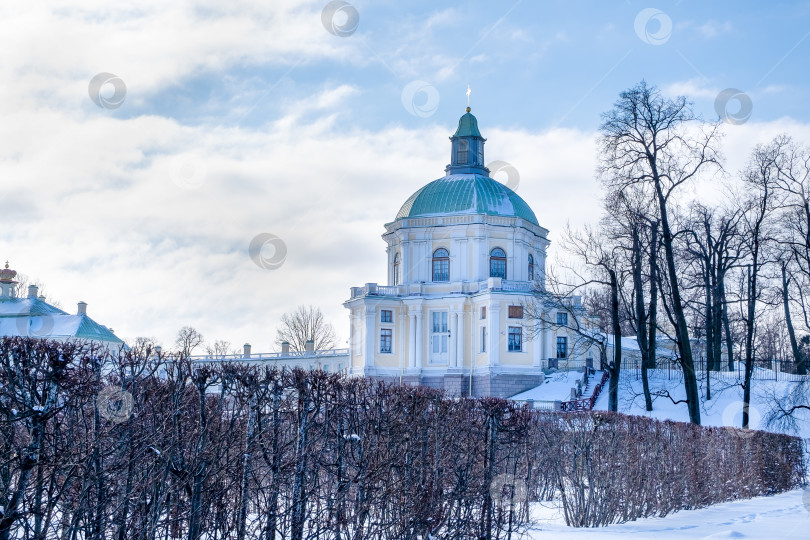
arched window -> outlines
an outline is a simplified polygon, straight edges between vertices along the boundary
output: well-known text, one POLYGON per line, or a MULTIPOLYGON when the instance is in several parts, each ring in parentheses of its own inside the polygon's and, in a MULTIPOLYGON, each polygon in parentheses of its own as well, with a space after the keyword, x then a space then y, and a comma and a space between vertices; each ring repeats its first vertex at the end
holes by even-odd
POLYGON ((534 279, 535 274, 534 259, 533 255, 529 254, 528 259, 528 280, 532 282, 535 278, 534 279))
POLYGON ((491 250, 490 257, 490 277, 498 277, 506 279, 506 253, 500 248, 495 248, 491 250))
POLYGON ((399 285, 401 282, 401 273, 400 258, 400 254, 396 253, 394 258, 393 267, 393 285, 399 285))
POLYGON ((443 248, 436 249, 433 254, 432 265, 432 281, 437 282, 444 282, 449 281, 449 252, 443 248))

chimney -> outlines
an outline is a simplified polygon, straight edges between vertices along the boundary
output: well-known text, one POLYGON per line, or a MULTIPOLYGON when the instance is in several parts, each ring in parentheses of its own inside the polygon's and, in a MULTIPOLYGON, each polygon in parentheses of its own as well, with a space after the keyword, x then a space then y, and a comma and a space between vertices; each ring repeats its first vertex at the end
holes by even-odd
POLYGON ((77 303, 78 309, 78 315, 86 315, 87 311, 87 303, 82 301, 81 301, 77 303))
POLYGON ((243 345, 243 355, 246 359, 251 357, 251 346, 248 342, 243 345))
POLYGON ((285 356, 289 355, 290 350, 290 346, 289 342, 285 341, 284 340, 281 344, 282 348, 281 354, 285 356))
POLYGON ((312 340, 307 340, 305 344, 305 350, 308 352, 314 352, 314 341, 312 340))
POLYGON ((28 297, 31 298, 37 298, 38 294, 38 287, 35 285, 30 285, 28 288, 28 297))

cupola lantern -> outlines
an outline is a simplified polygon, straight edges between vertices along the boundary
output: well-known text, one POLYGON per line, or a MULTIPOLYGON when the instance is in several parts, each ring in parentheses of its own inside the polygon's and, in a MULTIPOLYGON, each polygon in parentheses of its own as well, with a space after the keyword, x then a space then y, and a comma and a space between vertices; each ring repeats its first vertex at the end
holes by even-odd
POLYGON ((482 136, 479 130, 476 117, 470 113, 471 109, 468 105, 465 114, 461 116, 457 130, 451 138, 452 143, 451 162, 446 168, 446 174, 460 174, 467 173, 488 175, 489 171, 484 164, 484 144, 486 140, 482 136))

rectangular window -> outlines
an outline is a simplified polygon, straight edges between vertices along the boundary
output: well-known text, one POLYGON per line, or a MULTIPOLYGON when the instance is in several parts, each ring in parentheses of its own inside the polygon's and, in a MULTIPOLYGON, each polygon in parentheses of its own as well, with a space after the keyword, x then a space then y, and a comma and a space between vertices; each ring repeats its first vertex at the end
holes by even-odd
POLYGON ((323 371, 328 372, 329 372, 330 368, 331 367, 327 364, 324 364, 322 367, 323 371))
POLYGON ((508 311, 508 317, 516 319, 523 319, 523 306, 509 306, 508 311))
POLYGON ((338 372, 342 372, 343 370, 343 364, 338 364, 337 366, 337 370, 338 372))
POLYGON ((559 326, 567 326, 568 324, 568 314, 566 313, 559 313, 559 311, 556 315, 557 322, 555 323, 559 326))
POLYGON ((557 353, 556 358, 567 358, 567 337, 563 336, 558 336, 556 342, 557 340, 557 353))
POLYGON ((433 282, 444 282, 449 281, 449 259, 443 258, 439 259, 434 257, 433 262, 433 282))
POLYGON ((384 323, 391 323, 392 321, 392 310, 381 310, 381 322, 384 323))
POLYGON ((392 353, 392 329, 382 329, 380 335, 380 353, 392 353))
POLYGON ((480 348, 481 352, 485 353, 487 349, 487 328, 485 327, 481 327, 481 344, 480 348))
POLYGON ((498 277, 506 279, 506 259, 492 258, 490 260, 490 277, 498 277))
POLYGON ((485 318, 486 320, 487 313, 486 306, 482 306, 484 307, 481 307, 481 312, 480 319, 484 320, 485 318))
POLYGON ((522 351, 522 327, 509 327, 508 338, 508 350, 511 352, 518 352, 522 351))

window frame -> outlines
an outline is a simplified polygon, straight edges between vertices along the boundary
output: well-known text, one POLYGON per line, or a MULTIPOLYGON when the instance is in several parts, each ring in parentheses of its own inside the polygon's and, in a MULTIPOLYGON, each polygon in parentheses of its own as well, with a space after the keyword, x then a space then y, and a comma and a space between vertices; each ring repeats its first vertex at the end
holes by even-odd
POLYGON ((393 354, 393 329, 389 328, 380 328, 379 354, 393 354), (388 350, 384 350, 384 343, 386 343, 385 338, 387 339, 388 350))
POLYGON ((507 258, 506 251, 499 247, 496 247, 490 250, 490 258, 489 256, 490 266, 489 277, 498 277, 503 279, 507 279, 507 273, 508 269, 507 264, 507 258), (493 266, 497 264, 499 268, 502 267, 502 273, 496 273, 493 266), (499 253, 504 255, 497 254, 499 253))
POLYGON ((431 261, 431 274, 432 282, 450 282, 450 263, 449 250, 445 248, 441 247, 434 250, 431 261), (442 264, 444 268, 439 267, 439 271, 437 274, 437 263, 442 264), (438 277, 446 277, 446 279, 436 279, 438 274, 438 277), (445 255, 438 255, 436 254, 442 251, 445 255))
POLYGON ((508 319, 524 319, 524 310, 522 305, 508 305, 508 319))
POLYGON ((481 326, 481 332, 479 333, 481 341, 479 349, 481 353, 487 353, 487 335, 488 333, 486 324, 485 326, 481 326))
POLYGON ((400 254, 401 253, 397 252, 394 257, 393 266, 393 285, 396 286, 401 284, 401 259, 400 254))
POLYGON ((465 165, 469 164, 470 145, 468 139, 458 139, 457 142, 455 151, 456 155, 456 164, 461 165, 465 165))
POLYGON ((380 312, 380 322, 383 323, 393 323, 393 310, 389 309, 381 309, 380 312), (385 315, 387 312, 388 316, 386 320, 385 315))
POLYGON ((528 257, 528 276, 527 276, 529 281, 534 281, 535 277, 535 263, 534 258, 532 254, 529 254, 528 257))
POLYGON ((522 331, 522 327, 518 326, 509 326, 507 335, 508 337, 507 344, 508 342, 507 351, 510 352, 523 352, 522 346, 523 340, 522 331), (516 346, 513 340, 513 335, 517 335, 517 341, 516 346))
POLYGON ((567 336, 557 336, 556 341, 556 359, 564 359, 568 358, 568 340, 567 336))
POLYGON ((568 327, 568 313, 566 312, 557 312, 556 315, 556 325, 562 327, 568 327))

